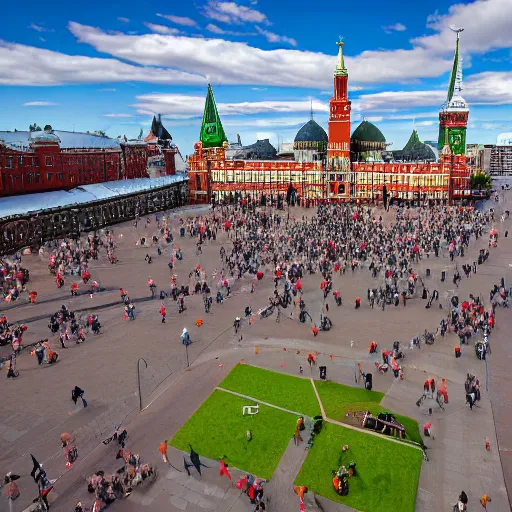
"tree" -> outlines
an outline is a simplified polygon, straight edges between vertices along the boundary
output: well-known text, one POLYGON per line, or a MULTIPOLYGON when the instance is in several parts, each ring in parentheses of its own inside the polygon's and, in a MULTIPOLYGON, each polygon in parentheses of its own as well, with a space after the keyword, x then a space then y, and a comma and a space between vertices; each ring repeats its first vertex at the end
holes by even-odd
MULTIPOLYGON (((101 130, 97 130, 91 133, 94 135, 96 135, 102 137, 107 137, 105 131, 101 130)), ((87 133, 89 133, 88 131, 87 133)))
POLYGON ((46 126, 45 124, 44 131, 53 131, 53 129, 51 125, 47 124, 46 126))
POLYGON ((30 132, 41 131, 41 130, 40 126, 36 123, 29 125, 29 130, 30 132))
POLYGON ((492 178, 487 174, 481 171, 477 171, 471 178, 470 184, 471 188, 475 190, 490 189, 492 185, 492 178))

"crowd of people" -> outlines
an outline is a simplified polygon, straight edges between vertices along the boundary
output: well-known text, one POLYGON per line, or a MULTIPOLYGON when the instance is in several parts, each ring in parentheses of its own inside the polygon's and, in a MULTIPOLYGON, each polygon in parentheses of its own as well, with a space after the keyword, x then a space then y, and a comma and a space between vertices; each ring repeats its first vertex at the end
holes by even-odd
MULTIPOLYGON (((137 242, 144 247, 155 246, 158 256, 169 252, 170 284, 158 288, 160 301, 158 313, 165 324, 168 313, 165 300, 168 296, 176 301, 179 314, 186 311, 185 298, 201 296, 206 313, 211 312, 214 296, 217 308, 231 295, 238 281, 249 282, 251 294, 265 275, 274 281, 273 293, 259 311, 261 318, 275 313, 278 322, 284 309, 290 308, 292 319, 310 324, 314 336, 334 328, 328 312, 330 299, 338 307, 351 304, 356 311, 365 306, 359 296, 347 299, 346 292, 333 285, 335 275, 364 273, 376 283, 366 290, 367 308, 405 307, 411 299, 427 299, 427 308, 440 299, 438 290, 429 290, 420 276, 419 263, 445 256, 453 262, 459 262, 467 279, 489 258, 489 250, 482 250, 476 261, 467 261, 466 254, 472 239, 483 238, 493 220, 493 214, 471 208, 435 206, 418 210, 398 209, 393 221, 387 213, 365 205, 351 204, 320 204, 314 214, 292 219, 281 210, 264 209, 242 202, 235 205, 217 205, 210 214, 180 219, 176 228, 170 217, 156 215, 154 234, 137 242), (208 269, 186 254, 176 243, 187 236, 195 241, 196 257, 202 254, 204 246, 216 242, 221 235, 227 238, 219 252, 220 262, 207 261, 208 269), (317 282, 319 291, 305 300, 302 285, 306 279, 317 282)), ((49 250, 49 268, 59 288, 64 287, 67 276, 77 276, 87 285, 91 277, 88 261, 98 259, 102 247, 110 264, 117 263, 115 238, 112 230, 73 240, 60 240, 40 253, 46 256, 49 250)), ((507 307, 510 293, 503 280, 490 291, 491 308, 486 309, 481 298, 472 296, 466 301, 451 300, 440 326, 441 335, 450 330, 458 335, 461 347, 480 331, 487 340, 482 353, 482 359, 491 350, 487 339, 494 325, 496 307, 507 307)), ((141 464, 138 456, 122 448, 119 453, 126 463, 122 471, 112 476, 99 471, 89 479, 89 487, 103 505, 129 493, 136 483, 153 477, 153 467, 141 464)), ((63 349, 68 348, 70 342, 83 343, 89 330, 97 335, 102 327, 96 314, 81 318, 64 305, 50 319, 48 327, 58 338, 63 349)), ((2 263, 0 267, 0 284, 17 289, 25 287, 28 274, 17 262, 10 265, 2 263)), ((385 372, 389 366, 397 378, 404 378, 402 363, 404 355, 397 341, 392 350, 382 351, 383 362, 376 365, 379 372, 385 372)), ((436 398, 440 408, 449 402, 446 379, 427 379, 423 397, 436 398)), ((22 326, 10 326, 4 316, 0 321, 0 343, 21 344, 22 326)), ((39 364, 54 363, 59 357, 45 339, 34 348, 39 364)), ((469 374, 465 387, 467 402, 472 410, 480 398, 480 381, 469 374)), ((135 320, 135 306, 126 289, 121 288, 120 293, 125 320, 135 320)), ((235 334, 239 334, 243 318, 250 322, 254 314, 249 306, 243 314, 237 315, 233 324, 235 334)), ((150 276, 148 280, 149 294, 154 298, 158 296, 156 282, 150 276)), ((181 334, 181 342, 187 346, 192 342, 186 327, 181 334)), ((453 274, 453 282, 457 287, 461 278, 457 267, 453 274)), ((497 233, 490 236, 490 248, 497 246, 497 233)), ((155 259, 147 252, 145 262, 155 266, 155 259)), ((72 283, 71 295, 79 295, 78 284, 72 283)), ((99 282, 93 281, 90 292, 99 291, 99 282)), ((265 505, 260 497, 255 503, 263 510, 265 505)), ((364 386, 371 390, 371 373, 364 386)), ((376 353, 377 343, 370 345, 370 353, 376 353)), ((87 509, 78 503, 76 511, 82 512, 87 509)), ((153 219, 147 219, 145 227, 150 227, 153 219)))

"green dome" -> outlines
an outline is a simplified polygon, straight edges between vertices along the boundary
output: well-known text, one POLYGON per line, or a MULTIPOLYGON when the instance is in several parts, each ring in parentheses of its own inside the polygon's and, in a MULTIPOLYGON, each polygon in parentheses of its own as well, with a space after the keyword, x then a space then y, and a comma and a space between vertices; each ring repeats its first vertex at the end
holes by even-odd
POLYGON ((364 142, 381 143, 386 143, 386 139, 380 130, 373 124, 367 120, 363 120, 353 133, 351 137, 352 141, 364 142))

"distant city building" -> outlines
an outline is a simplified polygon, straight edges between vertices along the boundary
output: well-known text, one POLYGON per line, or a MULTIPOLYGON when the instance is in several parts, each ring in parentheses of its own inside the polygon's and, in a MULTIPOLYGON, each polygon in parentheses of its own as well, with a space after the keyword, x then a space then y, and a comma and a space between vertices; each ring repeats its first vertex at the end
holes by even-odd
POLYGON ((480 144, 467 144, 466 151, 466 161, 468 172, 472 175, 479 171, 484 171, 483 161, 484 149, 484 145, 480 144))
POLYGON ((488 174, 490 174, 491 170, 491 157, 492 151, 495 146, 493 145, 484 145, 483 154, 480 158, 481 167, 484 172, 488 174))
POLYGON ((492 146, 490 154, 490 175, 494 178, 504 177, 508 178, 512 178, 512 145, 505 145, 503 146, 492 146))

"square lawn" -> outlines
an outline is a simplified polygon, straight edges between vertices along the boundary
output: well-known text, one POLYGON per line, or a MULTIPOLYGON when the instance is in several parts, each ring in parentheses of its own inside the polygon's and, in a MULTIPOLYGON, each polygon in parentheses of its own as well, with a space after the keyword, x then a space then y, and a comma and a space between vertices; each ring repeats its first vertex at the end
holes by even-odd
POLYGON ((304 485, 317 494, 363 512, 413 512, 415 508, 416 495, 422 459, 422 454, 420 450, 383 439, 324 422, 322 432, 315 437, 314 443, 296 479, 296 485, 304 485), (332 483, 332 470, 337 470, 340 464, 348 466, 351 461, 355 461, 357 476, 349 478, 349 495, 342 497, 335 492, 332 483), (341 449, 344 444, 349 444, 349 448, 340 461, 341 449))
POLYGON ((384 397, 384 393, 371 391, 361 388, 357 388, 328 381, 315 381, 316 387, 324 408, 327 417, 338 421, 345 422, 345 414, 349 411, 353 412, 370 410, 375 417, 382 411, 392 412, 396 418, 406 428, 406 439, 420 443, 422 442, 417 421, 408 417, 396 414, 381 406, 380 403, 384 397))
POLYGON ((219 387, 240 393, 274 405, 312 417, 322 414, 312 385, 309 379, 301 378, 271 371, 244 364, 237 364, 219 385, 219 387))
POLYGON ((247 400, 216 389, 174 436, 170 444, 177 449, 189 452, 189 443, 200 455, 216 460, 224 459, 227 464, 265 479, 270 479, 294 433, 297 419, 294 415, 266 406, 260 405, 258 414, 242 416, 242 406, 256 405, 247 400), (247 442, 246 433, 249 429, 252 433, 252 440, 247 442))

